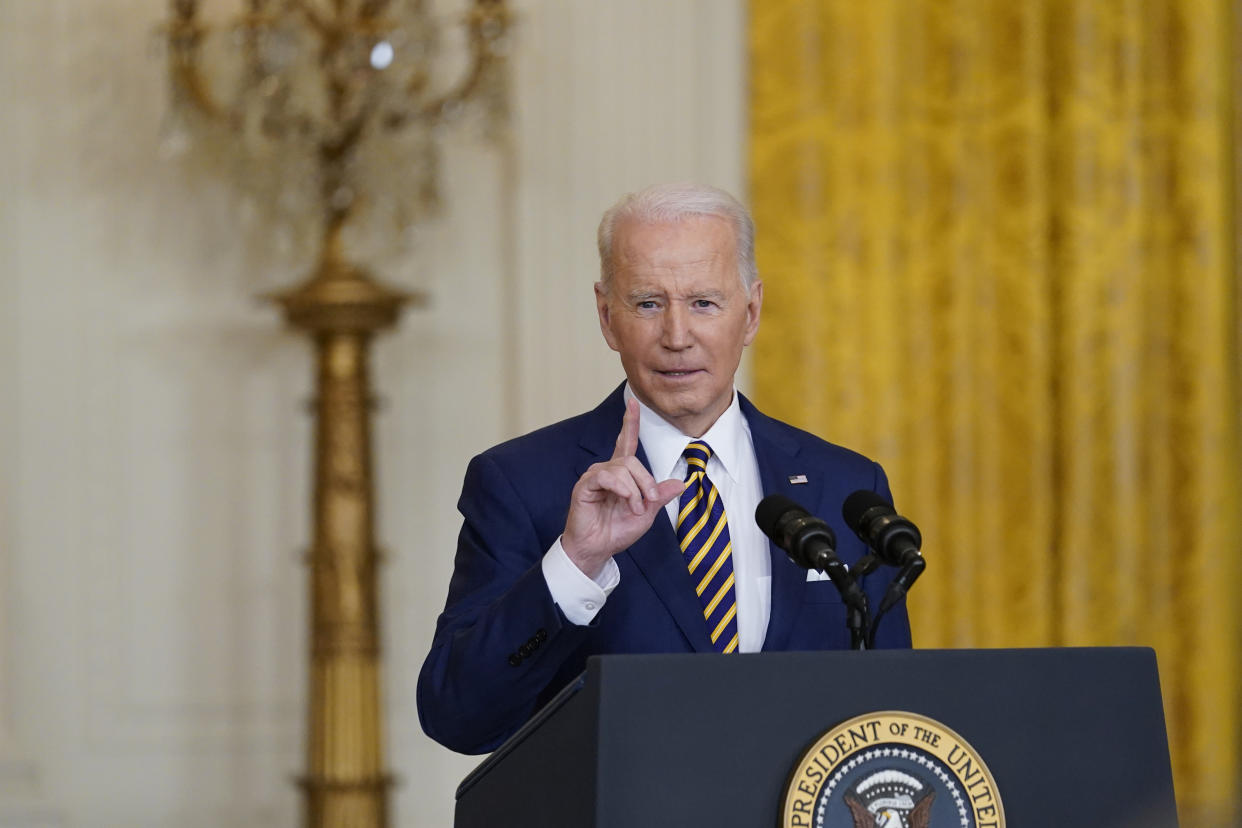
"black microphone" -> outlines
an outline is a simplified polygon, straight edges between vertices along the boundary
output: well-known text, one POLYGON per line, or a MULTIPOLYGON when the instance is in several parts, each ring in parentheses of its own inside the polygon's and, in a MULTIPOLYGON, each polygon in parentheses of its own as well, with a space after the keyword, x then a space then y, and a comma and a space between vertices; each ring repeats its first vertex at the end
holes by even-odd
POLYGON ((847 607, 847 625, 851 631, 851 639, 855 649, 866 649, 865 631, 870 621, 868 599, 846 566, 835 554, 836 535, 823 520, 812 515, 800 505, 783 495, 774 494, 766 497, 758 504, 755 514, 756 523, 768 538, 787 553, 791 561, 801 567, 826 572, 847 607))
POLYGON ((755 519, 760 529, 779 547, 785 551, 794 563, 804 568, 826 571, 836 563, 840 563, 835 554, 836 537, 833 531, 823 520, 813 516, 797 503, 782 495, 774 494, 764 498, 756 508, 755 519))
POLYGON ((842 511, 845 522, 876 554, 887 565, 904 568, 921 559, 920 550, 922 538, 920 532, 912 522, 896 513, 894 507, 879 494, 868 490, 859 490, 851 494, 844 502, 842 511))
POLYGON ((843 505, 843 518, 852 531, 871 548, 883 562, 900 570, 890 584, 875 616, 875 623, 902 599, 924 570, 926 564, 920 552, 922 538, 920 532, 912 522, 896 513, 894 507, 880 495, 871 490, 858 490, 848 496, 843 505))
POLYGON ((826 572, 837 587, 847 605, 863 608, 866 604, 866 596, 860 589, 846 566, 835 554, 835 533, 823 520, 812 515, 799 504, 782 495, 774 494, 764 498, 757 506, 755 517, 758 527, 800 567, 826 572))

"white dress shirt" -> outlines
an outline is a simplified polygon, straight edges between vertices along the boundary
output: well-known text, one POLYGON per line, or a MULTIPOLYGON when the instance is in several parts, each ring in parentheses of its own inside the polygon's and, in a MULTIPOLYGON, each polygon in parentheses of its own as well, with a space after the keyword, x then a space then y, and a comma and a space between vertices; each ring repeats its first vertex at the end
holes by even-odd
MULTIPOLYGON (((730 406, 701 438, 687 437, 640 401, 639 439, 656 480, 685 479, 687 464, 682 454, 687 444, 696 439, 707 443, 713 449, 706 473, 719 491, 724 505, 732 547, 740 652, 761 651, 770 615, 771 595, 771 565, 768 542, 752 517, 763 494, 752 439, 735 390, 730 406)), ((621 579, 616 562, 610 559, 596 580, 589 578, 568 559, 558 539, 543 557, 542 570, 554 600, 571 623, 589 624, 621 579)), ((674 525, 680 499, 675 498, 664 508, 670 525, 674 525)), ((634 396, 627 383, 624 393, 627 400, 634 396)), ((674 546, 668 554, 679 554, 674 546)))

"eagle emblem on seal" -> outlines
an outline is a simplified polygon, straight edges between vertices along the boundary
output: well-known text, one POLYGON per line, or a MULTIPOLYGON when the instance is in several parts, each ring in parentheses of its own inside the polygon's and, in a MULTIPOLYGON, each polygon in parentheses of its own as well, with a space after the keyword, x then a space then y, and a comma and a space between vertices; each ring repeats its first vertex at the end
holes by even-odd
POLYGON ((936 793, 923 781, 909 773, 892 769, 879 770, 859 780, 843 797, 852 815, 855 828, 929 828, 932 804, 936 793))

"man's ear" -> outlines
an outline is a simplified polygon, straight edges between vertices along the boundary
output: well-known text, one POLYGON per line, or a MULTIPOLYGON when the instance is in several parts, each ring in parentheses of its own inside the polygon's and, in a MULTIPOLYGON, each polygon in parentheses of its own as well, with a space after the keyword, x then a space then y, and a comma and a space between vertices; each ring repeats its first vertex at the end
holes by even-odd
POLYGON ((609 295, 602 282, 596 282, 594 288, 600 327, 602 334, 610 348, 615 351, 619 350, 614 334, 611 329, 611 309, 609 305, 609 295))
POLYGON ((763 285, 762 281, 757 280, 751 285, 749 299, 747 305, 747 319, 745 336, 743 341, 745 346, 750 345, 758 332, 763 296, 763 285))

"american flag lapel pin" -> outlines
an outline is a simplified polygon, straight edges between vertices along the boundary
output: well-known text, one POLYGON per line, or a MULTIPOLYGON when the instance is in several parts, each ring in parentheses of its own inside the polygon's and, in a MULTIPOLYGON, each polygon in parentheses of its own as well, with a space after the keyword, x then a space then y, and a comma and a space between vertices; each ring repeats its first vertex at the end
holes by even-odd
POLYGON ((797 474, 788 476, 788 482, 793 485, 802 484, 808 484, 808 477, 804 474, 797 474))

